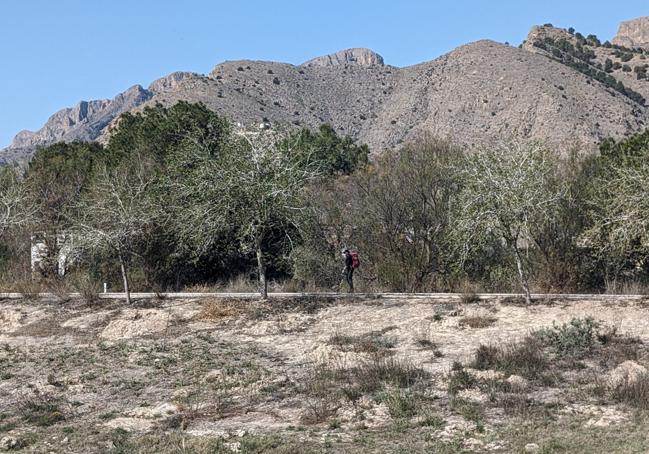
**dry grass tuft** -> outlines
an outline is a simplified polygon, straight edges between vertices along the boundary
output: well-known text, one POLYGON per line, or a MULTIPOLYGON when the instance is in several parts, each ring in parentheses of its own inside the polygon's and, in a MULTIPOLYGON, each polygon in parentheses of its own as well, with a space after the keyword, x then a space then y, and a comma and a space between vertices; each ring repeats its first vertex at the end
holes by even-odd
POLYGON ((633 377, 627 376, 610 391, 615 400, 626 403, 631 406, 643 410, 649 410, 649 372, 645 372, 633 377))
POLYGON ((242 310, 230 300, 213 299, 215 300, 209 300, 205 302, 202 309, 194 318, 198 320, 215 321, 225 318, 237 316, 241 314, 242 310))
POLYGON ((469 292, 471 293, 465 293, 461 295, 460 300, 462 304, 476 304, 480 302, 480 297, 475 293, 473 292, 469 292))
POLYGON ((484 328, 492 326, 497 320, 497 318, 487 315, 477 314, 466 316, 459 320, 459 326, 467 326, 471 328, 484 328))
POLYGON ((540 378, 542 373, 546 370, 548 363, 541 341, 535 337, 531 336, 527 336, 520 341, 506 344, 500 346, 488 345, 483 345, 479 346, 475 353, 474 361, 472 365, 475 369, 486 370, 491 369, 498 370, 511 375, 520 375, 529 379, 535 379, 540 378))
POLYGON ((20 404, 20 411, 25 421, 36 426, 47 427, 55 424, 66 419, 61 407, 61 403, 56 399, 50 396, 44 395, 38 395, 33 397, 24 399, 20 404))
POLYGON ((21 294, 25 300, 31 302, 39 300, 39 294, 45 291, 43 283, 35 279, 29 277, 16 280, 13 284, 13 291, 21 294))
POLYGON ((70 279, 72 287, 75 291, 79 293, 81 299, 87 304, 93 304, 99 302, 99 295, 101 291, 101 284, 86 273, 73 274, 70 279))
POLYGON ((378 331, 373 331, 360 335, 354 336, 336 333, 329 339, 328 343, 337 347, 342 351, 348 352, 350 351, 358 353, 377 353, 388 354, 390 349, 394 348, 397 343, 396 338, 383 336, 384 334, 396 328, 392 326, 378 331))

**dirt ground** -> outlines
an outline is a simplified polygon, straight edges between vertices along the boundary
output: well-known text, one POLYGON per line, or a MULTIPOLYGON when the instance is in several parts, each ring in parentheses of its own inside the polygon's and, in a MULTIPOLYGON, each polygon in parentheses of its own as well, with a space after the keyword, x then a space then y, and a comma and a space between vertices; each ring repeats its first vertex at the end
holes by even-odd
POLYGON ((528 307, 516 301, 336 299, 302 299, 268 301, 178 300, 142 300, 128 306, 120 301, 89 303, 81 301, 0 301, 0 451, 49 453, 92 452, 625 452, 648 452, 649 358, 649 305, 642 301, 543 301, 528 307), (560 331, 575 320, 584 322, 573 331, 560 331), (533 333, 548 327, 545 337, 533 333))

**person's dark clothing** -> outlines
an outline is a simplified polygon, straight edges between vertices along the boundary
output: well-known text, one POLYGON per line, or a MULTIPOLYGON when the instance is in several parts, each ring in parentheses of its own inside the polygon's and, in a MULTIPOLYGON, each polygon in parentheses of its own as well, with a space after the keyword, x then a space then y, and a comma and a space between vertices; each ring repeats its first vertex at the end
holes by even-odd
POLYGON ((349 286, 349 290, 352 294, 354 292, 353 279, 354 268, 353 267, 353 261, 352 257, 350 253, 346 253, 345 260, 345 267, 343 271, 344 278, 349 286))

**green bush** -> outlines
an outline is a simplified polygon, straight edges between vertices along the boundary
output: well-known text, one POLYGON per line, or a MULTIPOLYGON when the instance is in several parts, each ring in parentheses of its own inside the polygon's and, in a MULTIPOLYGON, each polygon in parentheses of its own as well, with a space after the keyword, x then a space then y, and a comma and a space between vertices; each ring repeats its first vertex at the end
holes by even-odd
POLYGON ((559 356, 578 356, 590 352, 598 343, 598 331, 600 324, 590 317, 582 319, 575 318, 559 326, 555 325, 551 328, 544 328, 533 333, 534 336, 550 347, 559 356))
POLYGON ((482 345, 476 350, 472 366, 477 369, 484 370, 494 369, 510 375, 514 374, 522 376, 529 379, 539 379, 547 367, 548 362, 540 341, 536 337, 528 336, 520 341, 502 345, 503 346, 486 345, 482 345))

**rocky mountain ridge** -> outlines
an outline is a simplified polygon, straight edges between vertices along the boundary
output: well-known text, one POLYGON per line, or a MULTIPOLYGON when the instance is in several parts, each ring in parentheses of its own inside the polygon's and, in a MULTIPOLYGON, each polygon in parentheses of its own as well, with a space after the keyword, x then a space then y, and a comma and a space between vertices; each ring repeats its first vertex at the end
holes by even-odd
POLYGON ((331 54, 315 58, 304 63, 300 66, 331 66, 350 65, 371 66, 375 65, 382 66, 384 65, 384 58, 370 49, 362 48, 353 48, 344 50, 331 54))
MULTIPOLYGON (((207 75, 185 72, 176 72, 155 81, 146 88, 136 85, 111 100, 91 101, 57 112, 40 131, 19 133, 10 147, 0 151, 0 159, 4 161, 27 160, 36 146, 63 140, 105 140, 120 114, 129 111, 138 111, 153 103, 172 104, 180 100, 202 103, 236 123, 252 128, 264 121, 302 127, 316 127, 325 122, 332 124, 339 132, 369 144, 374 153, 394 147, 427 133, 448 138, 458 143, 475 146, 513 137, 543 140, 560 148, 568 148, 578 144, 592 149, 605 137, 621 137, 644 129, 648 117, 644 99, 649 99, 649 82, 646 77, 647 59, 645 50, 601 42, 595 37, 546 25, 533 28, 520 48, 485 40, 462 46, 434 60, 403 68, 388 66, 379 54, 368 49, 349 49, 308 61, 300 65, 260 61, 230 61, 219 64, 207 75)), ((621 27, 620 39, 631 34, 621 27)))
POLYGON ((618 45, 630 48, 639 47, 649 49, 649 16, 622 22, 619 27, 617 35, 613 38, 612 43, 618 45))

